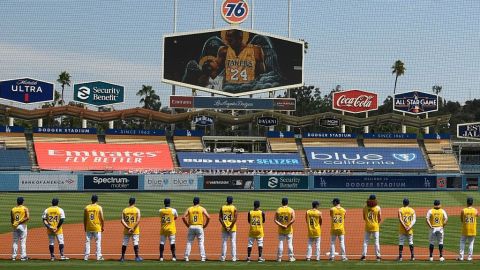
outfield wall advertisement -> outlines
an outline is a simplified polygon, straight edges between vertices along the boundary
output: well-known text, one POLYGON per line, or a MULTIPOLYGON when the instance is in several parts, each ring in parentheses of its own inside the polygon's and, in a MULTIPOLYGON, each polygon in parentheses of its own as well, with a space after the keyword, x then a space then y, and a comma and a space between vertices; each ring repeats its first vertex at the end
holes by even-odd
POLYGON ((232 169, 239 170, 243 169, 254 170, 265 170, 288 171, 300 171, 304 169, 300 155, 295 153, 289 154, 252 154, 244 153, 240 154, 218 153, 188 152, 177 152, 177 156, 180 163, 180 167, 184 169, 203 169, 207 170, 211 169, 215 170, 220 169, 232 169))
POLYGON ((62 170, 75 171, 98 170, 114 170, 118 171, 141 170, 170 170, 174 169, 169 148, 167 144, 140 144, 136 145, 130 144, 79 144, 57 143, 42 143, 38 142, 34 144, 39 167, 43 170, 62 170))
POLYGON ((314 189, 331 189, 354 190, 359 190, 364 189, 368 190, 377 189, 397 191, 403 189, 435 189, 437 186, 437 176, 378 176, 358 175, 360 176, 314 176, 314 189))
POLYGON ((229 176, 223 175, 204 175, 204 181, 203 188, 209 190, 213 189, 213 190, 217 189, 221 190, 240 189, 245 189, 247 190, 254 189, 254 176, 238 175, 233 175, 229 176))
POLYGON ((22 191, 73 191, 77 190, 78 178, 76 174, 53 174, 55 175, 47 174, 42 174, 36 173, 34 174, 23 174, 19 175, 19 190, 22 191))
POLYGON ((364 170, 368 168, 382 170, 426 170, 427 166, 422 153, 419 148, 385 148, 377 147, 373 148, 355 147, 342 147, 338 148, 328 147, 304 147, 306 156, 311 169, 337 169, 342 170, 346 169, 353 170, 364 170))
POLYGON ((165 175, 159 174, 161 175, 144 175, 144 190, 197 190, 198 182, 198 176, 194 174, 163 174, 165 175))
POLYGON ((84 175, 84 181, 83 186, 84 190, 138 190, 139 186, 138 181, 138 175, 84 175))
POLYGON ((308 190, 309 187, 308 182, 308 176, 286 175, 274 175, 272 176, 260 176, 260 189, 273 190, 308 190))

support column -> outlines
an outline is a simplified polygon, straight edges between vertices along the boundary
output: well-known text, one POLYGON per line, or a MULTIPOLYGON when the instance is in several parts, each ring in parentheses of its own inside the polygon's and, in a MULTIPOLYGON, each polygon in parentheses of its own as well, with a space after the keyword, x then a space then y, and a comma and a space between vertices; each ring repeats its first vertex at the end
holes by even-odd
MULTIPOLYGON (((425 134, 429 134, 430 129, 428 126, 424 128, 425 134)), ((427 112, 426 114, 426 118, 424 119, 428 119, 429 116, 427 112)))
MULTIPOLYGON (((364 133, 369 133, 369 126, 365 126, 364 129, 364 133)), ((366 112, 366 118, 368 118, 368 112, 366 112)))
POLYGON ((37 126, 39 127, 43 127, 43 119, 41 118, 40 117, 37 121, 37 126))
POLYGON ((87 128, 87 120, 86 119, 82 119, 82 128, 87 128))
POLYGON ((109 121, 109 129, 113 129, 114 127, 114 121, 109 121))
MULTIPOLYGON (((344 123, 343 125, 344 119, 342 119, 341 132, 344 133, 345 133, 346 129, 346 127, 344 123)), ((346 115, 345 114, 344 110, 343 112, 342 110, 342 116, 346 115)))
MULTIPOLYGON (((405 134, 406 132, 406 126, 404 125, 401 126, 402 132, 403 133, 405 134)), ((405 113, 403 113, 403 117, 405 117, 405 113)))
POLYGON ((8 120, 9 125, 8 123, 9 126, 14 126, 14 118, 13 117, 9 117, 8 119, 9 121, 8 120))

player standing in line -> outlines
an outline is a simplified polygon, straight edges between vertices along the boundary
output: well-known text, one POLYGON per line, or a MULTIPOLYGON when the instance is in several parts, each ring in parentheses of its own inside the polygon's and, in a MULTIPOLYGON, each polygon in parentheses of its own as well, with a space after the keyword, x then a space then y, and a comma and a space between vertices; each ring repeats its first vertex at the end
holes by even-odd
POLYGON ((381 209, 378 205, 378 203, 375 195, 373 194, 369 196, 369 197, 363 210, 363 218, 365 222, 365 232, 364 236, 363 249, 361 258, 362 262, 366 260, 368 245, 370 238, 373 236, 375 247, 375 253, 377 261, 381 261, 379 235, 380 224, 382 220, 381 215, 381 209))
POLYGON ((336 239, 338 236, 341 251, 342 261, 347 261, 346 253, 345 248, 345 221, 346 211, 340 204, 340 199, 334 198, 332 201, 333 207, 330 209, 331 225, 330 236, 331 234, 330 245, 330 256, 329 260, 334 262, 335 258, 335 245, 336 239))
POLYGON ((312 209, 308 210, 305 217, 308 229, 308 243, 307 247, 306 260, 310 261, 312 253, 312 244, 315 243, 315 250, 316 260, 319 261, 320 259, 320 251, 321 233, 322 217, 322 213, 318 209, 319 205, 319 201, 312 201, 312 209))
POLYGON ((98 195, 92 195, 91 200, 91 204, 87 205, 84 209, 84 229, 86 233, 85 251, 84 256, 84 260, 87 261, 89 257, 90 253, 90 242, 93 237, 96 242, 96 258, 98 262, 104 260, 102 255, 101 248, 102 233, 104 230, 104 223, 103 208, 97 204, 98 200, 98 195))
POLYGON ((400 208, 398 213, 399 223, 399 256, 397 260, 402 261, 404 243, 407 238, 411 255, 411 261, 415 260, 414 252, 413 237, 413 227, 416 222, 416 217, 415 210, 409 206, 409 199, 404 197, 403 202, 403 207, 400 208))
POLYGON ((255 200, 253 206, 254 204, 254 209, 248 212, 249 234, 248 244, 247 251, 247 262, 250 262, 251 253, 254 242, 257 241, 258 251, 258 262, 265 262, 264 258, 262 257, 263 247, 263 242, 264 232, 263 225, 266 219, 265 214, 260 208, 260 201, 255 200))
POLYGON ((159 245, 160 256, 159 260, 162 261, 165 259, 163 257, 165 245, 167 238, 169 239, 172 256, 172 261, 176 261, 176 253, 175 255, 176 248, 175 244, 176 240, 176 225, 175 220, 179 217, 176 209, 170 207, 171 202, 170 198, 164 198, 164 204, 165 208, 160 209, 159 211, 161 223, 160 236, 160 247, 159 245))
POLYGON ((277 256, 277 261, 280 263, 283 255, 283 247, 284 249, 283 243, 286 239, 287 242, 289 259, 290 262, 294 262, 296 260, 294 256, 293 243, 293 226, 292 226, 295 221, 295 213, 293 209, 288 206, 288 198, 282 198, 282 206, 278 208, 276 212, 274 221, 278 226, 278 234, 279 242, 277 256))
POLYGON ((478 210, 472 207, 473 203, 473 198, 469 197, 467 200, 467 207, 461 211, 462 233, 460 241, 459 256, 456 260, 463 261, 464 257, 464 253, 465 245, 468 240, 469 243, 469 247, 467 260, 472 261, 474 243, 476 235, 476 229, 478 213, 478 210))
POLYGON ((51 261, 55 260, 54 252, 54 248, 55 238, 56 238, 59 246, 60 256, 60 260, 66 260, 70 259, 64 255, 64 243, 63 228, 62 226, 64 222, 65 218, 65 214, 63 209, 58 206, 59 202, 58 198, 53 198, 51 202, 52 206, 46 209, 42 215, 43 223, 47 229, 47 232, 49 240, 49 249, 51 257, 51 261))
POLYGON ((188 234, 186 247, 185 252, 185 261, 189 261, 189 256, 191 251, 191 247, 194 240, 197 236, 198 241, 201 259, 202 263, 206 261, 206 256, 204 242, 204 229, 209 225, 210 217, 206 209, 199 205, 200 203, 200 197, 194 197, 193 202, 193 206, 189 207, 184 214, 182 218, 183 222, 188 228, 188 234))
POLYGON ((136 200, 133 196, 129 200, 129 206, 125 208, 122 212, 121 222, 124 228, 123 233, 124 234, 121 253, 121 257, 119 261, 123 262, 125 259, 125 254, 130 238, 132 238, 134 252, 135 254, 135 261, 140 262, 144 260, 139 256, 139 249, 140 227, 139 225, 141 217, 140 210, 135 206, 136 200))
POLYGON ((20 242, 21 252, 21 258, 20 256, 21 261, 25 261, 29 259, 27 256, 26 248, 27 232, 27 222, 29 219, 29 212, 28 208, 23 205, 24 201, 24 197, 17 197, 17 205, 11 209, 11 223, 13 231, 12 257, 12 260, 16 260, 18 248, 18 242, 20 242))
POLYGON ((227 243, 229 237, 231 241, 231 248, 232 260, 234 263, 237 259, 236 254, 236 234, 237 228, 236 224, 237 220, 237 210, 233 203, 233 196, 228 196, 226 200, 227 204, 222 206, 219 212, 219 220, 222 226, 222 247, 220 260, 223 262, 226 258, 227 248, 227 243))
POLYGON ((438 243, 440 256, 439 260, 444 262, 443 252, 444 228, 447 224, 448 218, 447 214, 444 209, 441 208, 441 204, 439 200, 434 200, 434 207, 427 212, 426 221, 431 230, 430 229, 429 243, 430 241, 429 250, 429 260, 433 262, 433 253, 435 241, 439 242, 438 243))

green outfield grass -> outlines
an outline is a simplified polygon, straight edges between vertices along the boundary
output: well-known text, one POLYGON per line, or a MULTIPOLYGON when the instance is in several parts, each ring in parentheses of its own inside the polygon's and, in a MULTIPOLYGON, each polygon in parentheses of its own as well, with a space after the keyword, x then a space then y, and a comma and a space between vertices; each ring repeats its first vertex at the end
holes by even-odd
POLYGON ((339 262, 333 262, 323 261, 319 263, 315 262, 304 262, 298 261, 293 263, 281 262, 283 263, 271 262, 260 263, 254 262, 249 263, 243 262, 238 262, 234 263, 228 262, 205 262, 207 263, 193 262, 186 263, 184 262, 169 262, 145 261, 141 263, 129 262, 121 263, 112 261, 96 262, 85 262, 76 260, 72 260, 67 262, 61 262, 35 261, 23 262, 0 261, 0 268, 9 269, 20 266, 20 269, 28 270, 32 269, 39 270, 61 270, 66 269, 70 270, 79 269, 103 270, 124 269, 128 269, 132 270, 137 269, 147 270, 154 269, 186 269, 199 270, 206 269, 210 270, 223 269, 287 269, 291 270, 312 269, 380 269, 399 270, 403 269, 407 270, 418 269, 478 269, 480 266, 479 262, 465 262, 447 261, 442 263, 438 262, 427 262, 423 261, 407 262, 401 262, 384 261, 379 263, 375 262, 361 262, 357 261, 339 262))

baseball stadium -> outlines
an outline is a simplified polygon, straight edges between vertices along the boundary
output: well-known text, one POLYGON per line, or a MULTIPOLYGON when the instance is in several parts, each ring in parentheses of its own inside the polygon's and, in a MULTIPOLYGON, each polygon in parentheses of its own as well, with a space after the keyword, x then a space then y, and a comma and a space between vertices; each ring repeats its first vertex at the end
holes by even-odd
POLYGON ((70 2, 6 0, 0 6, 0 170, 0 268, 7 269, 355 269, 479 269, 480 243, 476 241, 480 174, 479 23, 480 3, 472 1, 425 2, 315 2, 303 0, 242 0, 98 1, 70 2))

